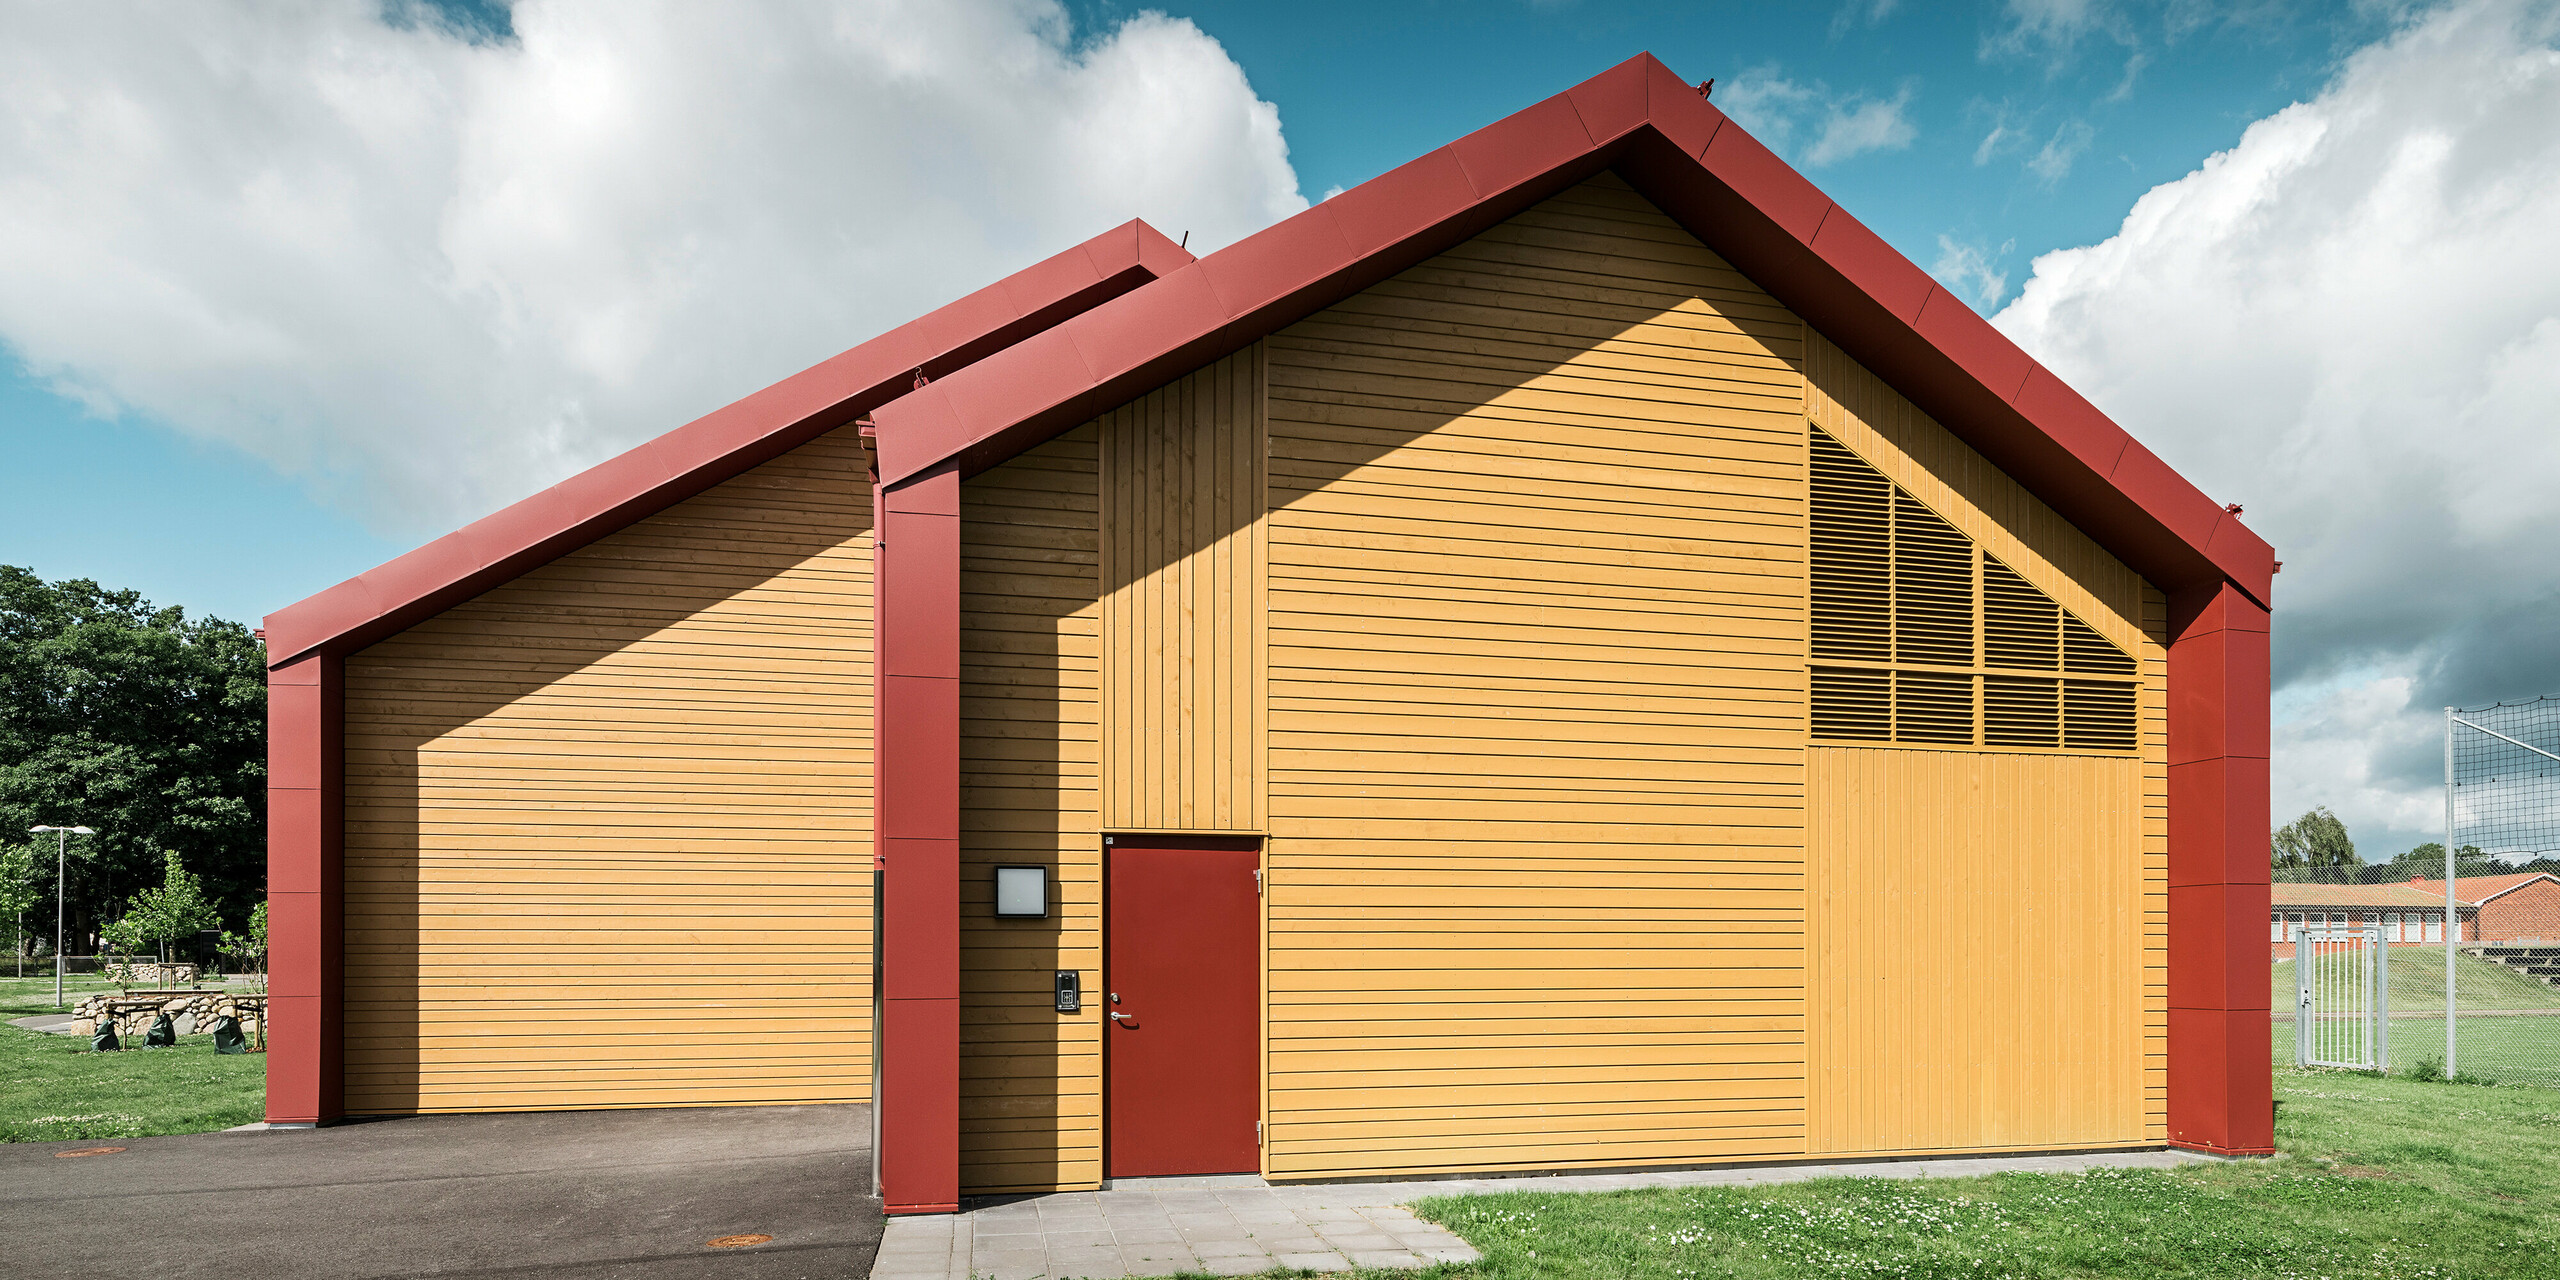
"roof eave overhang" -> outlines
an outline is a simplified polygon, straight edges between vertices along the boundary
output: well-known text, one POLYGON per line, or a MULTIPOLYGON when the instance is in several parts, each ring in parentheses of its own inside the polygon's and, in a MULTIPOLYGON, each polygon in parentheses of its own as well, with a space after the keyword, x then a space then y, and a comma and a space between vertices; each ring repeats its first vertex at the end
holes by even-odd
POLYGON ((959 375, 880 408, 883 483, 949 469, 971 475, 1411 266, 1606 168, 1614 168, 1665 211, 1935 419, 2165 592, 2229 583, 2262 605, 2271 598, 2272 547, 1758 142, 1650 55, 1641 56, 1021 343, 959 375))
POLYGON ((2477 903, 2483 905, 2507 894, 2512 893, 2536 883, 2547 881, 2560 883, 2560 877, 2554 877, 2547 873, 2543 873, 2538 876, 2522 879, 2494 893, 2490 893, 2478 899, 2477 903))
POLYGON ((943 378, 1191 263, 1191 255, 1144 222, 1133 220, 650 441, 345 582, 267 616, 265 626, 269 666, 281 666, 324 651, 342 654, 362 648, 841 427, 911 391, 916 372, 943 378))

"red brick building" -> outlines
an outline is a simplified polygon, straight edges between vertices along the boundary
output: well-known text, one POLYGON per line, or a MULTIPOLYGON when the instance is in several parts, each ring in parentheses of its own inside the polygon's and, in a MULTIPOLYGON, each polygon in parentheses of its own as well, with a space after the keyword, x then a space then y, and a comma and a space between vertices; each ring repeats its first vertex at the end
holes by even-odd
MULTIPOLYGON (((2498 876, 2457 878, 2455 888, 2457 899, 2476 908, 2478 930, 2465 936, 2493 942, 2536 940, 2560 940, 2560 878, 2547 873, 2532 872, 2498 876)), ((2444 890, 2443 881, 2412 880, 2409 886, 2442 901, 2444 890)))
MULTIPOLYGON (((2405 884, 2349 885, 2278 883, 2271 886, 2270 939, 2273 960, 2294 958, 2296 931, 2306 928, 2340 928, 2379 925, 2394 946, 2443 942, 2444 900, 2441 881, 2429 890, 2422 881, 2405 884)), ((2460 907, 2460 942, 2481 939, 2478 904, 2465 900, 2460 907)), ((2464 879, 2457 889, 2479 882, 2464 879)))

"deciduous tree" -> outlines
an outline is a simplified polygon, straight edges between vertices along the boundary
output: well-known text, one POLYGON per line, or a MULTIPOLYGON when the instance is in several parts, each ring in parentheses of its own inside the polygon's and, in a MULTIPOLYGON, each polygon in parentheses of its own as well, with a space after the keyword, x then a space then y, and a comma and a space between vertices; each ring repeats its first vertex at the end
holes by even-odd
POLYGON ((2276 868, 2331 867, 2361 867, 2362 862, 2342 821, 2324 807, 2317 807, 2274 832, 2271 838, 2271 865, 2276 868))
MULTIPOLYGON (((126 897, 161 878, 162 852, 174 850, 204 877, 206 891, 227 918, 242 918, 263 895, 264 685, 262 648, 246 627, 219 619, 191 619, 179 608, 157 608, 134 591, 106 589, 85 579, 48 583, 22 567, 0 566, 0 841, 19 842, 33 824, 88 825, 99 834, 73 837, 67 897, 76 939, 126 897)), ((34 860, 39 896, 52 897, 55 859, 48 843, 34 860)))
POLYGON ((159 957, 165 965, 171 958, 171 945, 199 932, 217 927, 221 921, 214 905, 206 896, 200 879, 186 870, 177 851, 166 851, 163 882, 132 897, 125 916, 137 938, 156 944, 159 957))
POLYGON ((37 889, 32 849, 24 845, 0 846, 0 914, 5 914, 11 924, 14 960, 22 972, 26 949, 25 913, 42 899, 37 889))

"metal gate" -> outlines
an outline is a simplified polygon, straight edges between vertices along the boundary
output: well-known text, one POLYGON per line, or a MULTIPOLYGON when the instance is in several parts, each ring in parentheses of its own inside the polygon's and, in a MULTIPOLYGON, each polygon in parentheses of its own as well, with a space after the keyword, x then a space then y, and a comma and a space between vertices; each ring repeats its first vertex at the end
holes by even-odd
POLYGON ((2381 928, 2302 928, 2295 932, 2298 999, 2295 1020, 2297 1066, 2389 1070, 2389 950, 2381 928))

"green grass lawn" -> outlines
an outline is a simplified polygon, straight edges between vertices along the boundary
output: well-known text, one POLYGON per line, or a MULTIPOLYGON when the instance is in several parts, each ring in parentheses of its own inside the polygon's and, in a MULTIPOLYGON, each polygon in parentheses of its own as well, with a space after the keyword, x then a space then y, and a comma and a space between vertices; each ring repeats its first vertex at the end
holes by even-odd
MULTIPOLYGON (((2560 1017, 2458 1016, 2456 1065, 2463 1074, 2485 1077, 2498 1083, 2560 1086, 2560 1017)), ((2392 1019, 2390 1057, 2393 1073, 2405 1075, 2423 1059, 2435 1059, 2440 1065, 2445 1057, 2444 1025, 2440 1015, 2430 1018, 2399 1017, 2392 1019)), ((2284 1020, 2273 1024, 2271 1061, 2280 1068, 2293 1065, 2296 1051, 2294 1023, 2284 1020)))
MULTIPOLYGON (((2481 957, 2457 953, 2456 997, 2457 1009, 2560 1009, 2560 988, 2553 988, 2481 957)), ((2440 1012, 2444 1008, 2445 968, 2442 947, 2394 948, 2389 959, 2391 1006, 2395 1012, 2440 1012)), ((2294 1008, 2297 990, 2296 961, 2286 960, 2271 965, 2270 1007, 2281 1012, 2294 1008)), ((2347 961, 2342 957, 2330 962, 2343 969, 2347 961)))
MULTIPOLYGON (((2458 953, 2455 986, 2459 1043, 2456 1063, 2464 1071, 2504 1082, 2560 1085, 2560 991, 2479 957, 2458 953), (2548 1010, 2552 1016, 2520 1017, 2486 1016, 2489 1011, 2548 1010)), ((2393 1071, 2404 1072, 2424 1057, 2444 1058, 2444 970, 2442 949, 2394 951, 2390 967, 2391 1008, 2400 1015, 2391 1021, 2393 1071)), ((2271 1006, 2281 1015, 2290 1013, 2296 998, 2295 962, 2287 961, 2271 966, 2271 1006)), ((2271 1061, 2281 1067, 2295 1062, 2295 1023, 2281 1016, 2272 1026, 2271 1061)))
MULTIPOLYGON (((257 1120, 262 1115, 265 1056, 257 1054, 225 1056, 214 1054, 210 1036, 184 1036, 175 1048, 94 1054, 87 1037, 50 1035, 0 1025, 0 1142, 112 1139, 221 1129, 257 1120)), ((54 1011, 52 978, 0 978, 0 1021, 54 1011)), ((95 979, 73 978, 65 983, 66 996, 74 1005, 83 994, 114 988, 95 979)))
POLYGON ((1684 1188, 1601 1194, 1522 1192, 1423 1200, 1415 1212, 1454 1229, 1486 1255, 1482 1262, 1440 1269, 1451 1280, 1591 1277, 1595 1280, 1704 1277, 2277 1277, 2327 1280, 2560 1277, 2560 1093, 2538 1088, 2479 1088, 2342 1074, 2278 1071, 2279 1143, 2285 1154, 2273 1160, 2223 1162, 2171 1172, 2111 1171, 2081 1175, 2008 1174, 1964 1180, 1829 1179, 1771 1188, 1684 1188))

